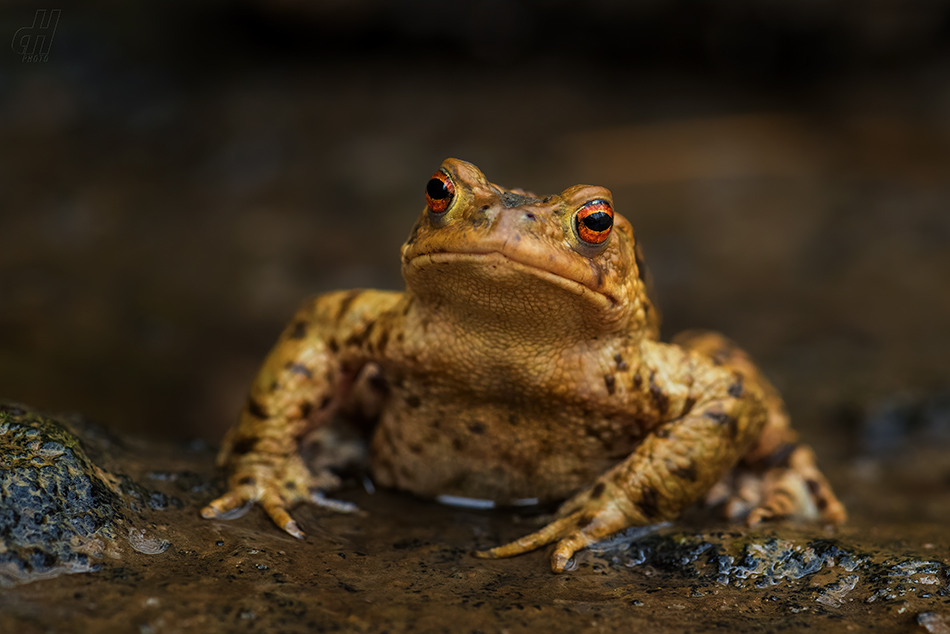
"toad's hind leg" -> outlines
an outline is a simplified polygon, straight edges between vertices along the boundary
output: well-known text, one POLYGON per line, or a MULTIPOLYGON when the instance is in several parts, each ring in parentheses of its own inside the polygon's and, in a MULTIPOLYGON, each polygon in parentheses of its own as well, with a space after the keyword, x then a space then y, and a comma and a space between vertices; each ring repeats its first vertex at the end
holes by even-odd
POLYGON ((551 556, 552 569, 559 573, 567 568, 575 552, 628 527, 645 526, 672 519, 698 500, 730 471, 758 437, 765 422, 765 408, 759 394, 751 393, 734 397, 732 390, 735 380, 729 372, 718 369, 700 355, 689 353, 681 347, 649 343, 644 348, 644 358, 650 360, 641 366, 641 371, 649 372, 649 380, 655 394, 670 394, 674 384, 654 369, 663 365, 687 369, 692 378, 690 395, 680 394, 663 402, 663 408, 673 414, 643 437, 629 456, 599 477, 592 485, 564 503, 558 512, 559 518, 539 531, 507 544, 476 553, 480 558, 510 557, 557 541, 551 556))
POLYGON ((733 471, 706 496, 709 503, 725 502, 725 512, 730 519, 738 519, 744 516, 749 526, 764 520, 783 517, 818 518, 836 524, 846 521, 846 511, 817 466, 812 448, 798 442, 797 434, 789 427, 789 417, 781 397, 745 353, 735 343, 718 333, 706 331, 688 331, 676 336, 674 343, 707 356, 716 364, 730 369, 737 374, 736 390, 742 390, 745 383, 756 382, 765 396, 768 418, 760 436, 733 471))

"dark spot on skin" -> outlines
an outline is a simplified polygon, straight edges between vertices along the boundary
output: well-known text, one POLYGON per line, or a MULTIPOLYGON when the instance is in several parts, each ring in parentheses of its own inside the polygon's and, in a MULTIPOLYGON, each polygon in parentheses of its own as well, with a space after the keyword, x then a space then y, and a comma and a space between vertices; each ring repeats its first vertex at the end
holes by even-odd
POLYGON ((508 418, 507 419, 509 424, 513 426, 517 426, 519 423, 519 419, 517 415, 513 412, 512 412, 508 414, 508 418))
POLYGON ((302 364, 289 362, 284 366, 292 373, 301 375, 308 379, 312 378, 312 374, 311 370, 302 364))
POLYGON ((415 473, 409 469, 407 465, 400 465, 398 468, 400 478, 404 481, 415 481, 415 473))
POLYGON ((408 407, 413 408, 413 409, 417 408, 421 405, 421 401, 419 397, 413 394, 411 394, 406 396, 405 401, 408 407))
POLYGON ((308 327, 306 322, 302 321, 295 322, 289 335, 290 339, 298 340, 302 339, 306 337, 308 327))
POLYGON ((296 488, 296 484, 293 480, 288 480, 284 482, 284 487, 289 490, 295 490, 296 488))
MULTIPOLYGON (((430 320, 427 316, 423 316, 419 321, 419 323, 422 328, 424 332, 427 332, 430 326, 430 320)), ((434 307, 435 311, 441 308, 441 304, 439 304, 434 307)))
POLYGON ((404 340, 404 333, 400 332, 398 334, 397 332, 396 340, 397 342, 402 343, 404 340))
POLYGON ((819 510, 823 512, 827 509, 828 505, 828 501, 825 497, 820 497, 816 499, 816 504, 819 510))
POLYGON ((552 200, 553 196, 546 196, 542 201, 542 203, 548 203, 552 200))
POLYGON ((247 403, 247 409, 250 414, 255 417, 261 419, 265 419, 269 416, 266 411, 261 404, 256 401, 253 397, 249 397, 247 403))
POLYGON ((362 344, 363 340, 361 334, 353 333, 344 341, 344 346, 351 347, 358 347, 362 344))
POLYGON ((369 339, 376 325, 376 321, 372 321, 367 324, 366 329, 362 332, 362 336, 364 340, 369 339))
POLYGON ((532 473, 536 473, 538 468, 537 461, 551 456, 555 451, 555 449, 550 442, 542 442, 537 445, 536 450, 532 457, 536 460, 532 467, 532 473))
POLYGON ((590 491, 590 498, 595 500, 600 498, 603 494, 605 490, 606 485, 602 482, 598 482, 590 491))
POLYGON ((339 345, 335 338, 331 338, 328 342, 328 346, 331 351, 331 352, 335 353, 339 351, 339 345))
POLYGON ((476 421, 468 425, 468 430, 473 434, 477 435, 481 435, 485 433, 485 426, 483 423, 476 421))
POLYGON ((576 528, 583 530, 593 522, 594 517, 589 515, 580 515, 576 521, 576 528))
POLYGON ((778 467, 785 468, 789 466, 789 459, 792 454, 798 447, 798 443, 785 443, 763 460, 764 464, 764 470, 778 467))
POLYGON ((376 348, 377 348, 378 353, 382 353, 388 345, 389 337, 389 329, 384 329, 379 337, 376 348))
POLYGON ((406 302, 406 303, 403 309, 403 316, 407 316, 410 311, 412 306, 412 301, 411 299, 406 302))
POLYGON ((273 381, 272 381, 268 387, 268 391, 273 392, 277 390, 279 386, 279 383, 275 380, 273 381))
POLYGON ((670 474, 674 477, 684 481, 691 482, 696 481, 698 475, 695 466, 691 463, 684 466, 677 466, 670 470, 670 474))
POLYGON ((711 359, 714 365, 718 366, 722 366, 729 360, 730 354, 728 350, 721 348, 718 349, 712 354, 711 359))
POLYGON ((300 404, 300 410, 301 418, 306 419, 309 415, 312 409, 312 402, 304 402, 300 404))
POLYGON ((330 396, 324 396, 321 400, 318 408, 319 410, 323 410, 327 408, 330 404, 332 400, 330 396))
POLYGON ((684 416, 689 413, 695 404, 696 400, 695 398, 690 396, 685 399, 683 408, 680 416, 684 416))
POLYGON ((657 491, 651 487, 644 487, 641 493, 641 497, 638 506, 646 519, 655 519, 660 517, 659 502, 659 497, 657 491))
POLYGON ((723 412, 708 411, 704 413, 705 417, 715 421, 721 425, 726 425, 729 429, 729 433, 732 438, 735 438, 738 432, 738 423, 737 418, 723 412))
POLYGON ((614 355, 614 360, 616 364, 617 371, 624 371, 628 369, 628 367, 621 354, 618 353, 614 355))
POLYGON ((649 378, 649 389, 651 397, 656 408, 660 414, 664 414, 667 412, 669 405, 669 398, 659 387, 655 382, 655 372, 651 371, 649 378))
POLYGON ((238 484, 244 486, 244 485, 249 486, 253 486, 256 482, 255 478, 250 476, 246 476, 238 480, 238 484))
POLYGON ((603 286, 604 280, 604 269, 600 266, 591 261, 591 266, 592 270, 595 275, 594 286, 599 288, 603 286))
POLYGON ((417 237, 418 232, 420 228, 421 218, 418 218, 414 224, 407 239, 406 243, 410 245, 413 244, 417 237))
POLYGON ((734 398, 738 398, 742 396, 743 392, 743 377, 740 373, 735 373, 735 382, 729 386, 728 391, 729 395, 734 398))
POLYGON ((340 320, 350 308, 355 299, 363 292, 359 290, 351 290, 346 293, 341 300, 336 313, 335 320, 340 320))
POLYGON ((633 384, 638 390, 642 385, 642 378, 639 373, 635 373, 633 377, 633 384))
POLYGON ((234 443, 231 449, 231 455, 236 456, 244 455, 252 451, 256 443, 256 439, 252 438, 241 438, 234 443))
POLYGON ((452 440, 452 446, 455 451, 461 451, 463 447, 463 444, 461 440, 462 439, 456 438, 452 440))
POLYGON ((382 394, 387 394, 389 391, 389 384, 384 375, 380 372, 375 372, 369 377, 368 382, 369 386, 374 390, 382 394))
POLYGON ((631 438, 639 438, 643 435, 643 430, 651 427, 651 421, 640 418, 636 418, 628 421, 628 427, 627 432, 631 438))
MULTIPOLYGON (((524 461, 519 461, 517 466, 521 469, 525 476, 529 481, 535 481, 539 471, 539 463, 535 460, 528 460, 524 461)), ((546 455, 539 452, 537 455, 546 455)))
POLYGON ((416 455, 420 455, 423 453, 423 449, 421 445, 417 444, 410 444, 409 447, 410 452, 416 455))
POLYGON ((821 488, 818 482, 811 479, 806 479, 805 483, 809 491, 812 496, 816 496, 818 492, 819 492, 821 488))
MULTIPOLYGON (((647 285, 648 272, 642 252, 639 243, 636 243, 634 250, 635 262, 638 272, 638 277, 643 284, 647 285)), ((647 306, 646 302, 644 305, 647 306)))
POLYGON ((612 395, 615 393, 616 383, 615 377, 612 375, 604 375, 604 380, 605 384, 608 394, 612 395))

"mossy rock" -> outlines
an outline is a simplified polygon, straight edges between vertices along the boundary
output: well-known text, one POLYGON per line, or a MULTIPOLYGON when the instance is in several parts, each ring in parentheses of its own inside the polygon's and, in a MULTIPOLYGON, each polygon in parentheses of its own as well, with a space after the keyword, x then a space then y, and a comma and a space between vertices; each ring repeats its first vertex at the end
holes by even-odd
POLYGON ((63 574, 93 571, 100 565, 95 560, 116 552, 116 538, 129 523, 130 493, 135 487, 123 486, 123 479, 106 471, 89 456, 95 452, 94 442, 80 440, 78 433, 92 438, 96 435, 90 425, 81 421, 50 417, 19 405, 0 403, 0 586, 6 587, 63 574))

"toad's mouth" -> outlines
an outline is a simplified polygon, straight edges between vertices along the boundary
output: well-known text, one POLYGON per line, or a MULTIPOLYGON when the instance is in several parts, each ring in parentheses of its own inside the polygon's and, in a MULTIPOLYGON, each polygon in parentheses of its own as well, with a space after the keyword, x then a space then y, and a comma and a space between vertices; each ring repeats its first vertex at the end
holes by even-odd
POLYGON ((620 299, 602 290, 603 273, 594 263, 586 270, 581 271, 581 280, 577 279, 577 269, 564 265, 554 258, 545 258, 542 266, 528 258, 519 258, 511 254, 487 250, 485 251, 455 252, 444 251, 421 254, 413 257, 406 262, 408 267, 420 272, 430 268, 439 268, 447 266, 466 266, 470 268, 477 268, 489 274, 494 270, 514 272, 540 279, 606 309, 620 305, 620 299))

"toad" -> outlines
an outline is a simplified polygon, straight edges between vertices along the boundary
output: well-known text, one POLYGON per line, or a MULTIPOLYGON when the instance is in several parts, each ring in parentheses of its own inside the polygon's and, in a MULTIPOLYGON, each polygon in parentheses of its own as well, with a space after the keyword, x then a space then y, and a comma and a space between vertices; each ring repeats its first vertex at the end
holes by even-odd
POLYGON ((367 462, 375 483, 435 499, 462 497, 504 505, 526 500, 565 501, 548 525, 511 543, 475 553, 479 557, 509 557, 553 543, 552 569, 563 572, 576 551, 626 528, 671 520, 696 501, 722 502, 727 515, 751 525, 767 519, 798 516, 840 524, 846 512, 816 466, 813 451, 796 439, 780 396, 745 353, 719 333, 689 330, 667 343, 658 342, 659 316, 650 295, 647 272, 631 224, 614 209, 611 193, 603 187, 578 185, 546 198, 494 185, 471 163, 449 158, 425 185, 426 205, 400 252, 406 291, 353 290, 329 293, 304 302, 262 365, 235 427, 226 436, 218 460, 228 471, 228 491, 201 510, 204 518, 226 517, 256 501, 279 527, 297 538, 304 536, 289 510, 304 501, 347 512, 353 505, 326 497, 341 481, 332 471, 334 444, 325 442, 308 461, 301 453, 307 440, 344 412, 357 411, 369 421, 367 462))

